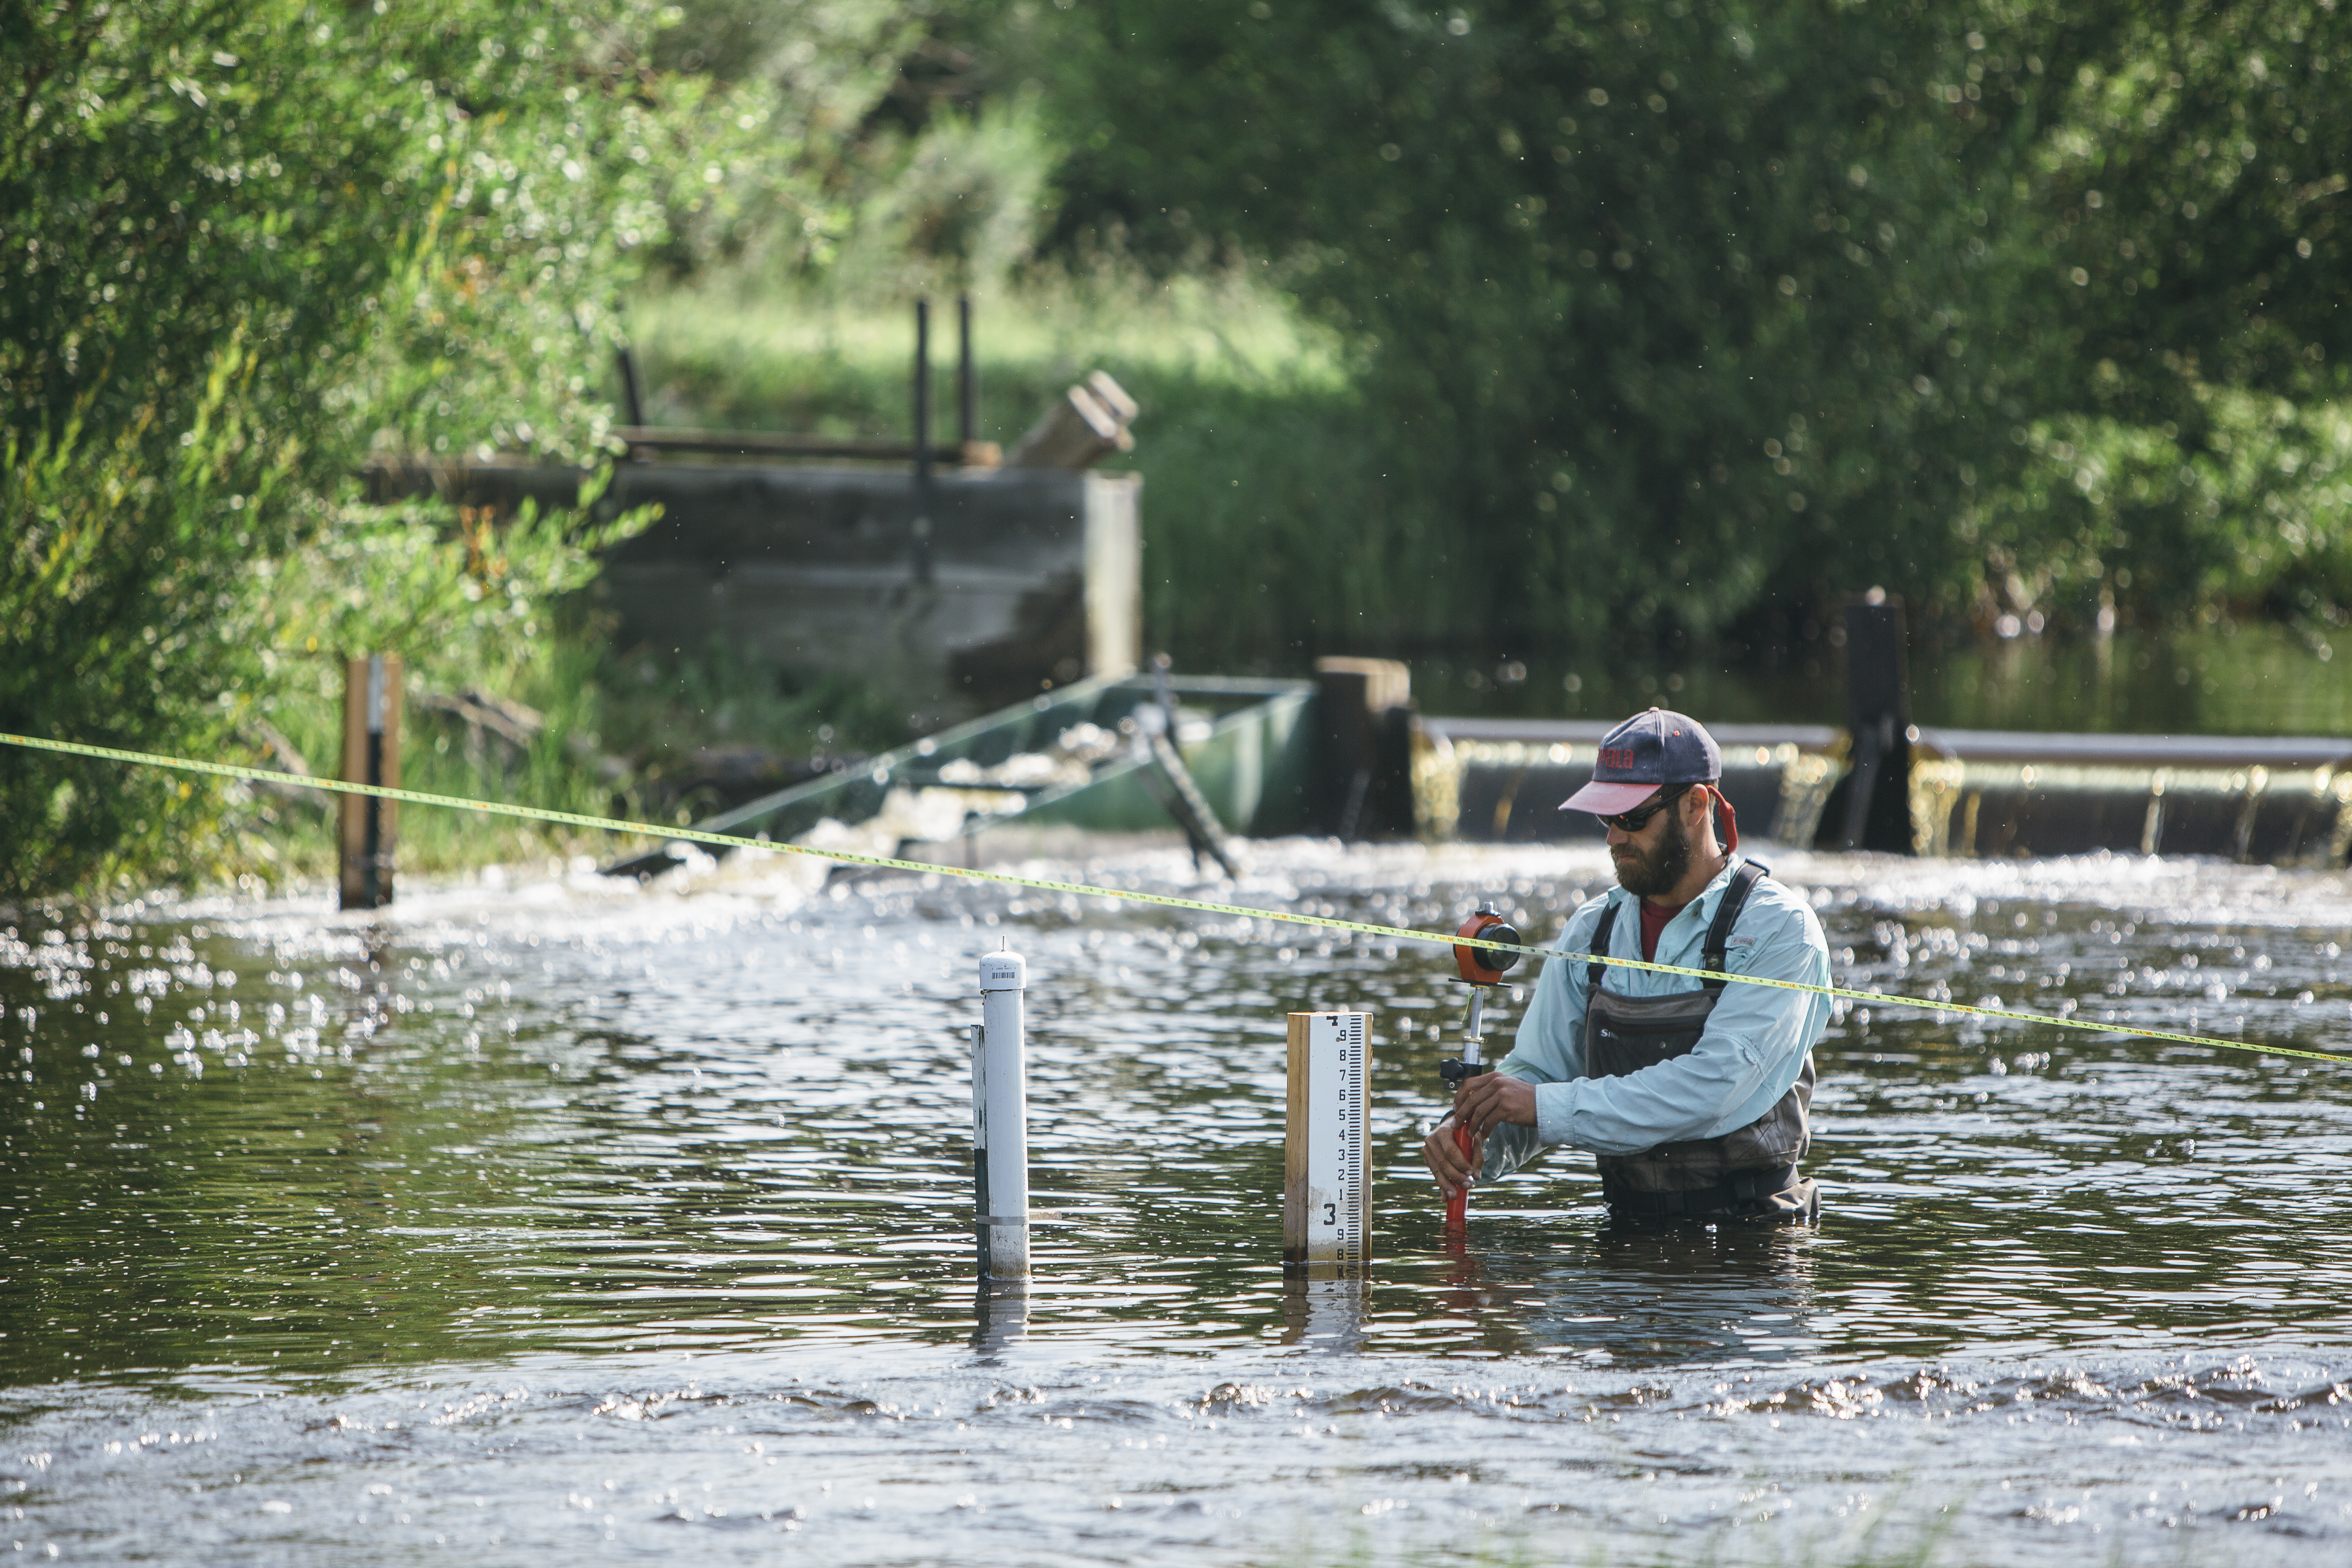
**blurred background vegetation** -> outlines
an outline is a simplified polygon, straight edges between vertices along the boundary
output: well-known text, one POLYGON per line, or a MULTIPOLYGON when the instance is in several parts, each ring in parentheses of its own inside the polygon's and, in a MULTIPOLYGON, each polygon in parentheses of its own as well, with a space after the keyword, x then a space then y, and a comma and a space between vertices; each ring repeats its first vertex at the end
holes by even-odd
MULTIPOLYGON (((979 308, 983 435, 1009 439, 1075 374, 1102 364, 1143 402, 1148 640, 1192 668, 1298 670, 1327 651, 1404 655, 1467 703, 1497 681, 1563 712, 1729 668, 1808 701, 1824 617, 1861 587, 1903 594, 1926 646, 1955 649, 1956 691, 2021 638, 2124 648, 2028 703, 2036 718, 2147 719, 2135 679, 2236 704, 2230 680, 2312 681, 2352 600, 2346 247, 2352 33, 2322 0, 2176 8, 2117 0, 1741 4, 1545 0, 1423 7, 1297 0, 772 0, 171 4, 0 1, 0 730, 328 768, 342 652, 397 645, 419 689, 493 693, 545 721, 511 745, 420 715, 406 752, 412 783, 668 816, 693 805, 660 784, 694 751, 736 739, 821 754, 901 739, 856 691, 611 647, 577 593, 613 531, 555 516, 490 529, 443 508, 366 506, 353 477, 367 458, 520 451, 593 466, 612 455, 614 350, 634 342, 659 421, 878 435, 904 432, 909 299, 969 290, 979 308), (2261 626, 2259 673, 2216 679, 2203 643, 2261 626)), ((0 896, 324 868, 314 806, 0 752, 0 896)), ((416 865, 576 847, 417 813, 407 826, 416 865)))

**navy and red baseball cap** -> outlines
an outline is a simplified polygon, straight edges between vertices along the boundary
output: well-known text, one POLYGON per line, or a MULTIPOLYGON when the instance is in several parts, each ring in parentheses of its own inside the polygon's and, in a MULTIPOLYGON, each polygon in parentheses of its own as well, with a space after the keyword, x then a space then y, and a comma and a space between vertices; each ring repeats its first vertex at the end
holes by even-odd
POLYGON ((1716 742, 1698 722, 1681 713, 1653 708, 1619 724, 1601 740, 1592 779, 1559 806, 1607 816, 1625 812, 1643 804, 1663 785, 1718 783, 1722 773, 1721 752, 1716 742))

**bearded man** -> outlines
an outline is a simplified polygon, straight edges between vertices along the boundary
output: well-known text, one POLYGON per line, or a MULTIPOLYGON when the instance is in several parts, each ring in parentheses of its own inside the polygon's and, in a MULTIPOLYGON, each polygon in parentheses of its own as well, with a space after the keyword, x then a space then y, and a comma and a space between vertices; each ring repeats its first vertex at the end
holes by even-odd
POLYGON ((1826 941, 1812 910, 1756 862, 1738 856, 1737 817, 1720 793, 1721 752, 1705 729, 1687 716, 1653 708, 1616 727, 1601 742, 1592 780, 1560 806, 1591 812, 1603 822, 1620 887, 1579 909, 1555 945, 1560 952, 1643 960, 1712 972, 1707 979, 1559 958, 1544 963, 1511 1052, 1494 1071, 1462 1083, 1452 1111, 1426 1139, 1423 1156, 1448 1197, 1484 1173, 1505 1174, 1552 1146, 1570 1144, 1595 1153, 1612 1222, 1810 1223, 1819 1216, 1816 1185, 1801 1173, 1814 1070, 1811 1052, 1825 1032, 1829 998, 1818 993, 1726 981, 1736 974, 1827 985, 1830 976, 1826 941), (1471 1131, 1478 1156, 1465 1159, 1454 1138, 1456 1122, 1471 1131))

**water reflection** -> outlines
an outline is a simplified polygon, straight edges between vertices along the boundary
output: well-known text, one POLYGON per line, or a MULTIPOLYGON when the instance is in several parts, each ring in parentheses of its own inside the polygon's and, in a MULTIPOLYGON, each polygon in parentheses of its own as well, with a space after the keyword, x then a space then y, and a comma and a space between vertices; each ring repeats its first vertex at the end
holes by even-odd
POLYGON ((1293 1269, 1284 1280, 1282 1343, 1307 1352, 1351 1354, 1363 1349, 1365 1321, 1370 1300, 1366 1282, 1355 1278, 1312 1278, 1307 1271, 1293 1269))
POLYGON ((1820 1237, 1803 1227, 1632 1227, 1580 1222, 1554 1227, 1523 1223, 1492 1226, 1483 1247, 1450 1243, 1444 1247, 1436 1300, 1465 1330, 1462 1346, 1506 1355, 1539 1353, 1566 1356, 1589 1364, 1697 1365, 1733 1360, 1744 1365, 1789 1361, 1819 1349, 1811 1285, 1820 1237))
MULTIPOLYGON (((964 1050, 977 952, 1016 929, 1034 968, 1033 1137, 1041 1281, 1026 1339, 1193 1352, 1280 1338, 1297 1326, 1277 1260, 1283 1015, 1354 1005, 1372 1011, 1376 1277, 1357 1336, 1365 1348, 1605 1353, 1622 1362, 1833 1353, 2038 1353, 2131 1335, 2189 1343, 2211 1331, 2326 1331, 2351 1274, 2342 1184, 2313 1178, 2352 1157, 2347 1078, 2325 1067, 2009 1025, 1845 1012, 1824 1049, 1815 1171, 1830 1190, 1822 1233, 1705 1243, 1604 1237, 1590 1163, 1565 1152, 1478 1194, 1469 1266, 1445 1257, 1416 1151, 1453 1016, 1438 955, 1271 926, 902 882, 808 901, 728 882, 688 897, 583 888, 417 900, 399 923, 350 924, 284 909, 20 925, 0 961, 7 1317, 37 1329, 0 1342, 14 1382, 236 1359, 314 1372, 530 1348, 648 1349, 797 1342, 966 1341, 973 1331, 964 1050)), ((2023 867, 1782 858, 1782 875, 1812 889, 1846 980, 1941 1000, 2000 999, 2081 1016, 2326 1047, 2343 1042, 2352 1006, 2337 941, 2351 906, 2341 877, 2119 858, 2023 867)), ((1330 912, 1448 927, 1471 898, 1499 891, 1530 929, 1549 931, 1601 877, 1596 857, 1562 851, 1340 856, 1302 846, 1265 891, 1330 912)))
POLYGON ((985 1367, 1003 1365, 1006 1352, 1021 1344, 1026 1336, 1029 1321, 1029 1300, 1025 1282, 1000 1282, 982 1279, 974 1292, 974 1329, 969 1344, 978 1359, 975 1364, 985 1367))

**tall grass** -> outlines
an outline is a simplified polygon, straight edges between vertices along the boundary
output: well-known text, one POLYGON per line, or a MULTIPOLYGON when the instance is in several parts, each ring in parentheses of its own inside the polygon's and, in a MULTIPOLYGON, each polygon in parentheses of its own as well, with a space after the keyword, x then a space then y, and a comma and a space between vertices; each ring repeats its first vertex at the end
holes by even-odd
MULTIPOLYGON (((469 737, 465 725, 415 700, 425 686, 411 676, 403 717, 399 782, 404 788, 473 799, 517 803, 599 816, 628 804, 565 741, 570 734, 593 734, 598 707, 593 649, 556 640, 500 694, 539 709, 548 722, 527 748, 517 749, 492 734, 469 737)), ((616 842, 608 836, 442 808, 404 807, 399 817, 399 864, 403 873, 440 874, 467 867, 610 853, 616 842)), ((298 885, 332 880, 339 862, 338 799, 324 793, 252 792, 241 820, 244 866, 265 880, 298 885)), ((288 679, 268 721, 317 775, 334 776, 341 752, 343 669, 340 661, 321 658, 288 679)), ((280 767, 283 758, 262 757, 262 766, 280 767)))
MULTIPOLYGON (((1158 279, 1109 264, 1088 270, 1040 272, 974 301, 979 437, 1012 446, 1051 400, 1091 369, 1105 369, 1140 403, 1134 453, 1105 465, 1142 475, 1146 638, 1189 668, 1299 669, 1318 653, 1360 648, 1383 630, 1326 614, 1326 605, 1379 605, 1412 593, 1356 525, 1388 514, 1384 468, 1339 335, 1303 317, 1262 276, 1234 271, 1158 279)), ((661 423, 903 438, 909 429, 913 329, 910 301, 845 290, 798 292, 725 275, 638 299, 629 314, 653 418, 661 423)), ((953 301, 934 311, 934 404, 942 434, 953 434, 953 301)))
MULTIPOLYGON (((686 824, 735 800, 688 784, 700 752, 734 747, 755 751, 783 763, 875 750, 904 740, 902 714, 849 680, 820 678, 803 683, 715 646, 699 655, 657 658, 616 654, 593 624, 563 627, 530 657, 467 682, 465 670, 426 664, 409 679, 400 751, 402 787, 466 799, 509 802, 663 826, 686 824), (545 725, 521 747, 420 700, 427 692, 474 689, 521 703, 538 711, 545 725)), ((399 861, 404 871, 435 876, 479 866, 589 857, 603 860, 641 842, 641 836, 550 826, 445 808, 408 806, 401 811, 399 861)), ((240 869, 268 881, 304 884, 334 878, 338 860, 334 798, 270 790, 247 793, 240 869)), ((320 658, 286 681, 269 721, 316 774, 334 774, 341 744, 343 667, 320 658)))

